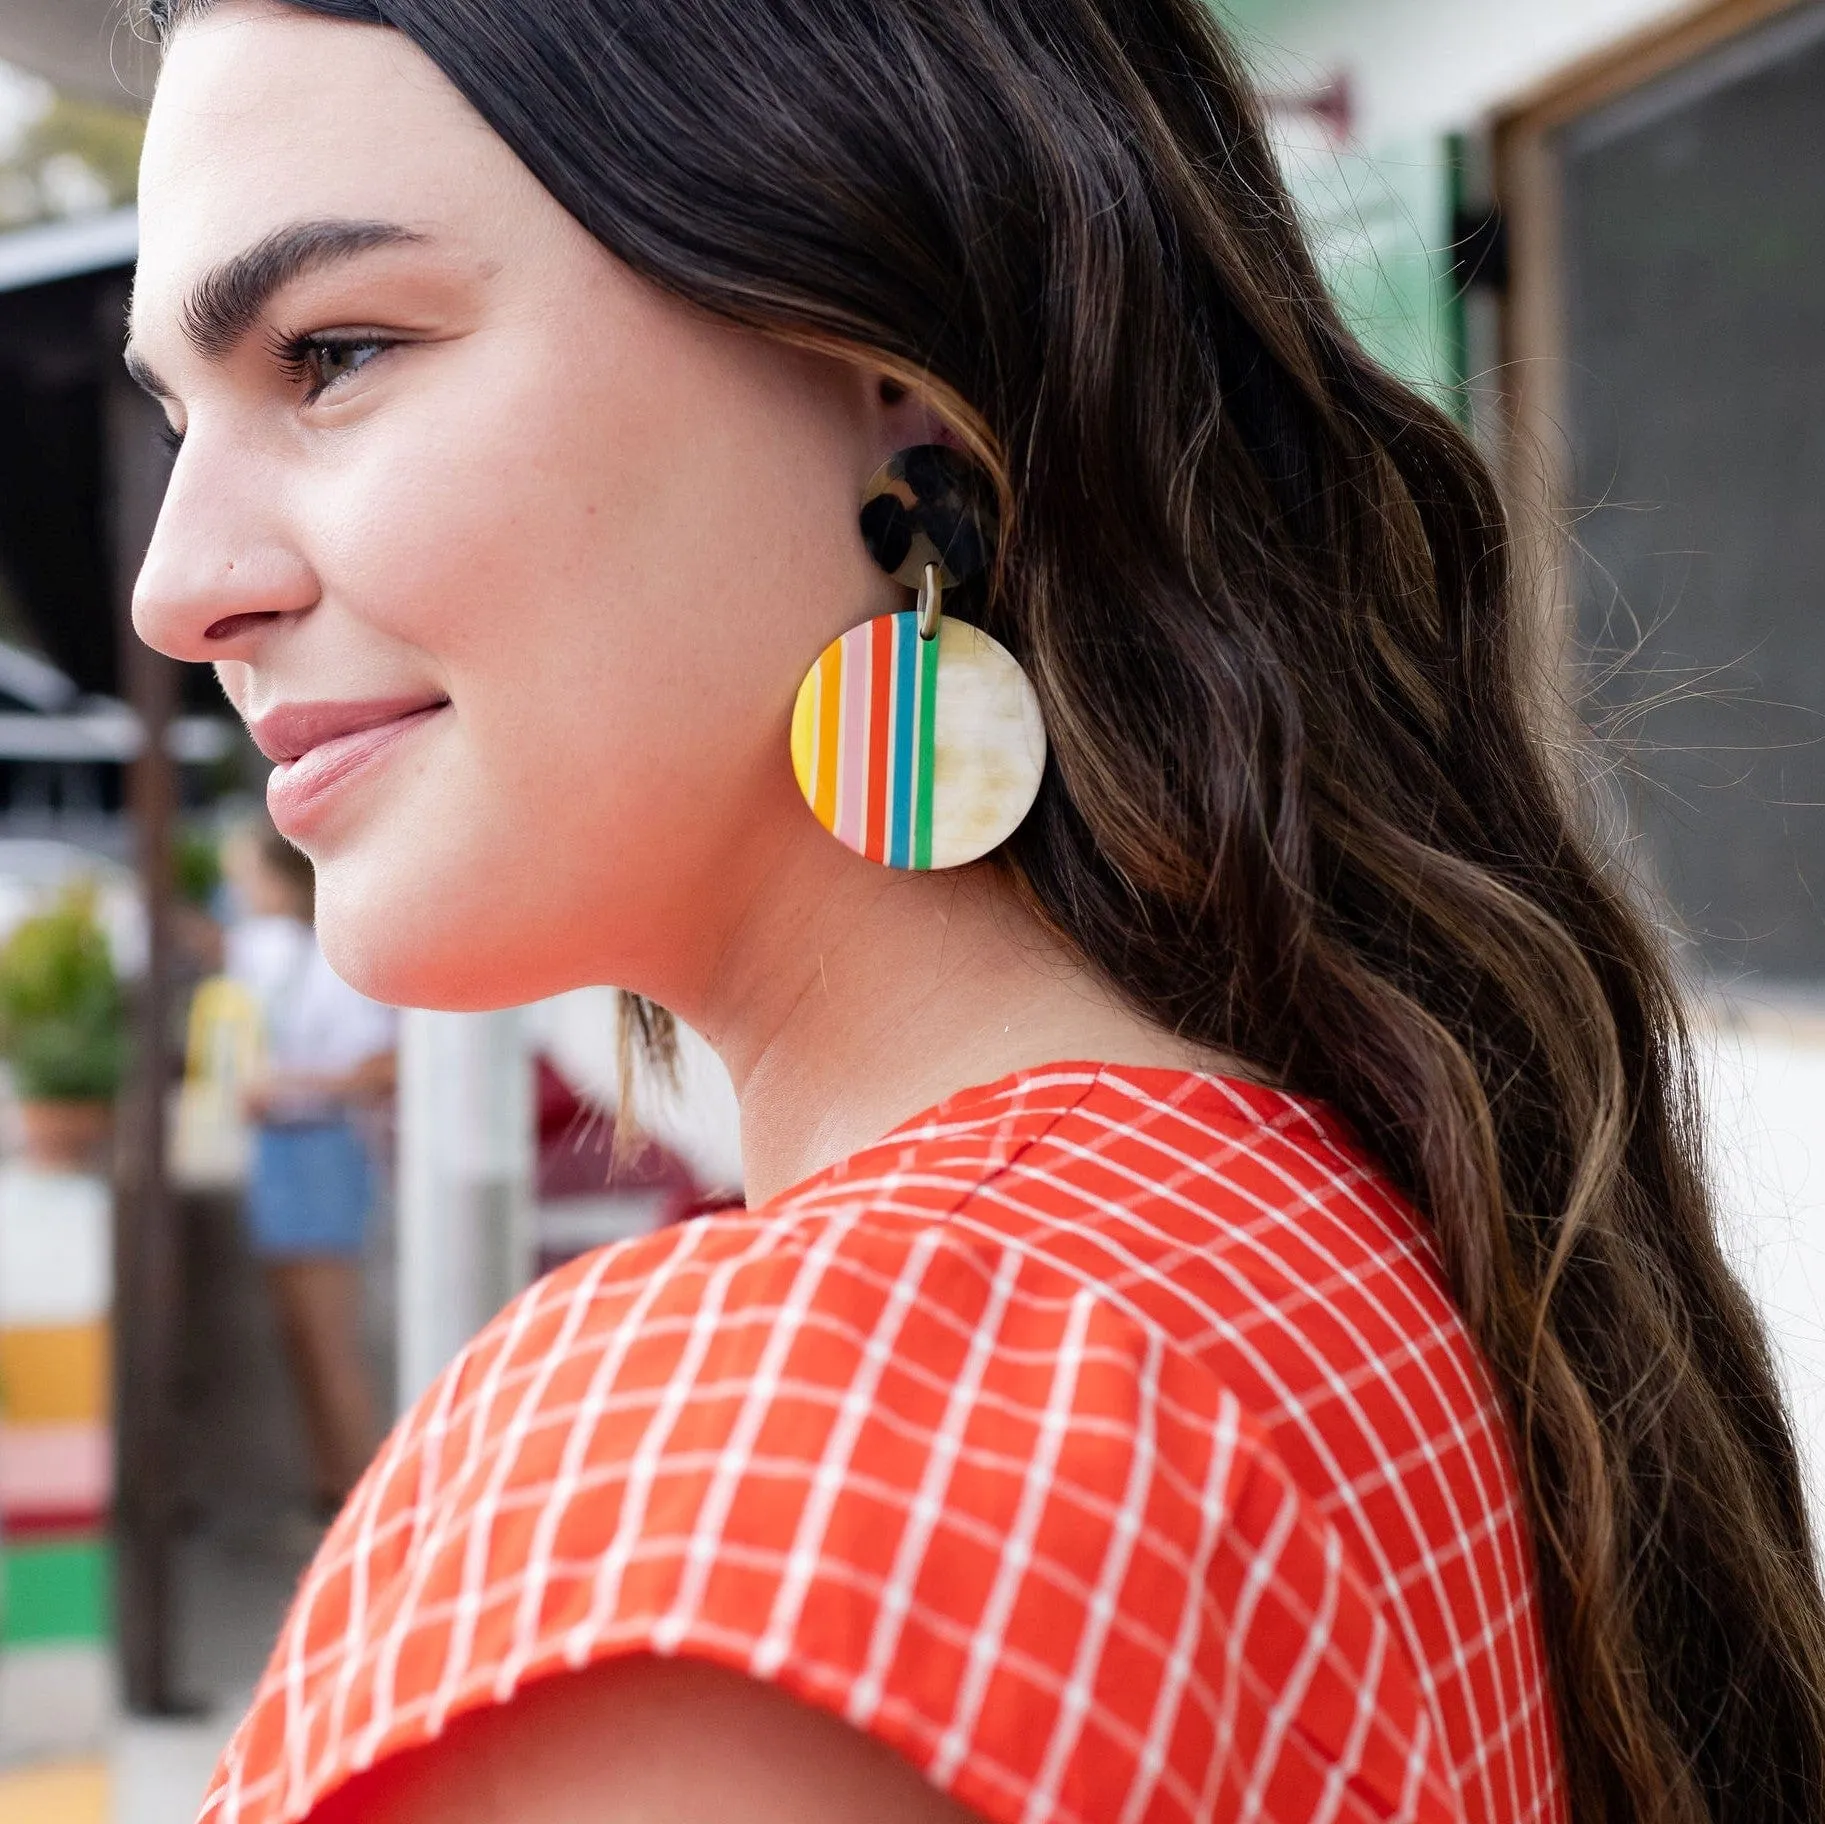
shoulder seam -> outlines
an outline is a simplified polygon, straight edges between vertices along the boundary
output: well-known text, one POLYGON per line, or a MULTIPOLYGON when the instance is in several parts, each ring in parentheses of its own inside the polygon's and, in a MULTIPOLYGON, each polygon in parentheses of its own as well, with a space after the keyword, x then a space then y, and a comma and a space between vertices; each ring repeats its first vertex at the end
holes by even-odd
POLYGON ((950 1205, 934 1213, 934 1220, 943 1221, 953 1216, 988 1187, 1004 1177, 1037 1145, 1051 1135, 1066 1116, 1076 1111, 1103 1081, 1103 1068, 1099 1066, 1069 1102, 1051 1111, 1037 1131, 1024 1137, 1003 1160, 974 1183, 960 1191, 950 1205))

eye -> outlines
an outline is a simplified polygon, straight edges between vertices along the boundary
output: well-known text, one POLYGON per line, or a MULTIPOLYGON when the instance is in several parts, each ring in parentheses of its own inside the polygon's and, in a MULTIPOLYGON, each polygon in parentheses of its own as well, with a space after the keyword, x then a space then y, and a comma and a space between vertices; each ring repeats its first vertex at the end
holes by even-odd
POLYGON ((313 334, 296 337, 284 344, 280 352, 281 365, 290 378, 306 387, 306 402, 312 402, 336 385, 349 378, 395 344, 386 339, 370 335, 343 336, 313 334))

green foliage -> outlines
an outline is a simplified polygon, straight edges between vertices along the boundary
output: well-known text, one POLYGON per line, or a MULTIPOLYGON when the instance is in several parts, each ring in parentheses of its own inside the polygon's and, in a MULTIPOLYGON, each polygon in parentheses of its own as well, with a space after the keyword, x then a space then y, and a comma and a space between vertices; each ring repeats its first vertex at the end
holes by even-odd
POLYGON ((136 193, 138 166, 145 122, 136 114, 60 95, 31 131, 27 144, 37 158, 76 156, 102 181, 115 205, 133 200, 136 193))
POLYGON ((27 131, 11 154, 0 161, 0 229, 92 208, 117 207, 134 201, 143 122, 136 114, 58 95, 27 131))
POLYGON ((0 950, 0 1053, 12 1067, 20 1096, 29 1099, 54 1100, 110 1099, 118 1092, 127 1064, 126 1008, 106 938, 96 917, 94 889, 81 885, 67 890, 51 908, 22 922, 0 950))
POLYGON ((180 900, 187 905, 207 909, 222 876, 218 846, 214 838, 205 831, 192 827, 180 831, 174 854, 175 887, 180 900))

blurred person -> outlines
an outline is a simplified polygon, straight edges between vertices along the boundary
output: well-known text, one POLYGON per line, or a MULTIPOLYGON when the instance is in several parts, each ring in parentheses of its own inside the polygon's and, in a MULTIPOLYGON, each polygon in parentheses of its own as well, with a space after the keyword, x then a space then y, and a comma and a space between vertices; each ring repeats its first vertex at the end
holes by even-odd
POLYGON ((1825 1612, 1792 1436, 1757 1319, 1717 1249, 1671 964, 1574 811, 1543 732, 1500 500, 1456 425, 1365 357, 1324 291, 1233 52, 1195 0, 216 0, 159 0, 166 55, 146 140, 130 364, 165 409, 179 453, 134 604, 145 638, 218 674, 271 758, 274 818, 315 860, 326 952, 363 991, 397 1002, 488 1008, 605 980, 647 997, 642 1037, 663 1053, 666 1007, 710 1038, 738 1089, 750 1207, 584 1255, 510 1305, 405 1418, 328 1538, 205 1807, 214 1824, 312 1820, 1274 1820, 1813 1824, 1825 1793, 1825 1612))
POLYGON ((360 1117, 393 1094, 396 1014, 350 988, 327 964, 313 929, 314 876, 309 858, 262 821, 235 830, 223 842, 223 870, 240 912, 226 927, 224 973, 250 993, 260 1012, 263 1067, 242 1094, 254 1130, 245 1206, 250 1240, 264 1267, 308 1446, 314 1510, 322 1521, 333 1517, 371 1455, 379 1433, 361 1333, 363 1242, 375 1195, 375 1171, 360 1117))

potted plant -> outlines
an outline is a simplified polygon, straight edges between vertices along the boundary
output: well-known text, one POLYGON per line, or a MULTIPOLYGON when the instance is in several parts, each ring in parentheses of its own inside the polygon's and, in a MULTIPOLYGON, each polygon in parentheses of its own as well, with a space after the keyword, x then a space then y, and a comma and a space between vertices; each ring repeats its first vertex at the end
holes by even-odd
POLYGON ((126 1007, 106 936, 97 918, 93 887, 78 885, 65 890, 50 908, 23 921, 0 948, 0 1055, 10 1065, 21 1106, 26 1155, 33 1163, 53 1169, 84 1169, 100 1162, 127 1062, 126 1007))

